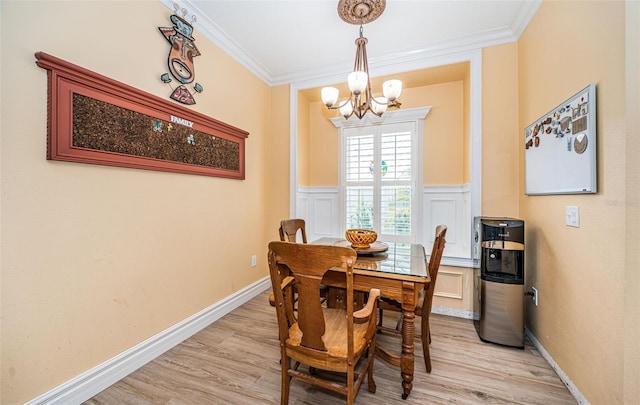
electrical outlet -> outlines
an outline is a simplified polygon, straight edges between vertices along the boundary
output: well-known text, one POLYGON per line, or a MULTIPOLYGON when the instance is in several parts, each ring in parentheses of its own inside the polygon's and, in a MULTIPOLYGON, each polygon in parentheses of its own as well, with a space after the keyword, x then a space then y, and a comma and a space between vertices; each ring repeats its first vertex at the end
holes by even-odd
POLYGON ((256 267, 257 263, 257 256, 255 255, 254 254, 251 258, 251 265, 252 267, 256 267))
POLYGON ((534 287, 532 287, 532 299, 535 306, 538 306, 538 290, 534 287))

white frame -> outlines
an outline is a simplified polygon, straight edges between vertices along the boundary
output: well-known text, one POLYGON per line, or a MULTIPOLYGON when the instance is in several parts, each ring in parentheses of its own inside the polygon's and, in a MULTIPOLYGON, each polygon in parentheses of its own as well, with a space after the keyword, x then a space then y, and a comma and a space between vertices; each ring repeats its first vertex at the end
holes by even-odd
MULTIPOLYGON (((397 235, 384 235, 387 241, 394 242, 415 243, 418 239, 421 220, 420 216, 422 175, 423 169, 421 150, 417 145, 423 145, 424 134, 417 129, 424 118, 420 119, 389 122, 385 120, 379 123, 371 124, 354 125, 350 128, 340 127, 339 134, 340 141, 339 146, 339 189, 341 212, 341 224, 344 229, 346 222, 346 190, 345 155, 347 135, 344 131, 349 129, 364 130, 370 128, 375 128, 373 132, 374 142, 374 161, 380 162, 380 128, 392 126, 407 126, 406 130, 411 131, 411 141, 412 145, 411 156, 412 161, 411 166, 413 174, 411 184, 411 233, 408 237, 397 235)), ((374 229, 381 233, 380 215, 381 211, 379 204, 380 198, 381 178, 374 176, 373 186, 374 192, 374 203, 378 217, 374 219, 374 229)))
POLYGON ((524 129, 524 164, 525 195, 578 194, 597 193, 597 167, 596 163, 597 147, 596 124, 596 84, 590 84, 536 120, 524 129), (579 153, 577 147, 579 139, 586 148, 579 153), (586 127, 575 130, 578 122, 586 127), (564 120, 566 124, 560 124, 564 120))

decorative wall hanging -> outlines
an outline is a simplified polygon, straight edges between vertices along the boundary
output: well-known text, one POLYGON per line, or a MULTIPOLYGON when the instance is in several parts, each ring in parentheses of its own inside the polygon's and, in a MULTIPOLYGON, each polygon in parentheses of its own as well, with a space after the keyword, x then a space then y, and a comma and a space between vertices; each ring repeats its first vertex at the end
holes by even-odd
MULTIPOLYGON (((171 87, 170 83, 172 82, 171 76, 177 80, 180 84, 173 91, 170 98, 184 104, 192 105, 196 103, 193 95, 185 85, 193 82, 195 77, 195 68, 193 59, 201 54, 195 44, 195 40, 192 35, 193 31, 192 23, 196 22, 196 17, 192 16, 191 24, 183 18, 187 16, 187 11, 184 7, 180 10, 179 4, 174 3, 175 14, 170 16, 170 21, 175 25, 171 27, 158 27, 165 38, 170 44, 168 58, 168 63, 169 73, 165 73, 159 78, 171 87), (178 16, 178 11, 182 12, 183 17, 178 16)), ((204 90, 200 83, 195 83, 193 88, 195 92, 200 93, 204 90)))
POLYGON ((38 66, 48 71, 48 132, 47 159, 174 172, 241 179, 245 179, 245 141, 249 133, 199 113, 72 64, 39 51, 36 56, 38 66))
POLYGON ((529 195, 552 194, 570 194, 593 193, 597 192, 596 159, 596 84, 590 84, 527 127, 524 134, 525 176, 525 193, 529 195))

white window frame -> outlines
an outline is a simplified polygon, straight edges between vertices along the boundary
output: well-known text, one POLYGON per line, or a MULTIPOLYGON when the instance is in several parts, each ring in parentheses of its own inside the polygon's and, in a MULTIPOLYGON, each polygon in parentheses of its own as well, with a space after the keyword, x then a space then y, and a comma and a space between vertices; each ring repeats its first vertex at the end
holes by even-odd
POLYGON ((420 225, 422 221, 422 204, 423 170, 424 120, 432 107, 417 108, 393 111, 388 111, 381 117, 369 115, 361 120, 346 120, 340 117, 331 119, 335 126, 339 128, 339 198, 341 210, 340 224, 343 229, 346 225, 345 176, 345 159, 346 141, 345 128, 364 127, 379 125, 401 123, 408 123, 413 124, 412 148, 412 173, 414 173, 412 180, 412 214, 411 223, 412 231, 410 237, 399 236, 392 238, 398 241, 413 243, 422 239, 422 230, 420 225))

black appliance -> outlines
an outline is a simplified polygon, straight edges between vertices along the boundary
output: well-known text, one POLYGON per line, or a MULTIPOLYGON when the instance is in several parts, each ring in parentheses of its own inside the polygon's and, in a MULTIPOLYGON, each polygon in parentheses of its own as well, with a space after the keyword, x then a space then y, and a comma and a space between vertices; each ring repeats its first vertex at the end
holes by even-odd
POLYGON ((521 348, 524 346, 524 221, 513 218, 485 217, 475 217, 474 223, 475 232, 474 237, 476 245, 474 251, 475 258, 479 259, 480 267, 474 272, 474 322, 479 337, 484 341, 521 348))

